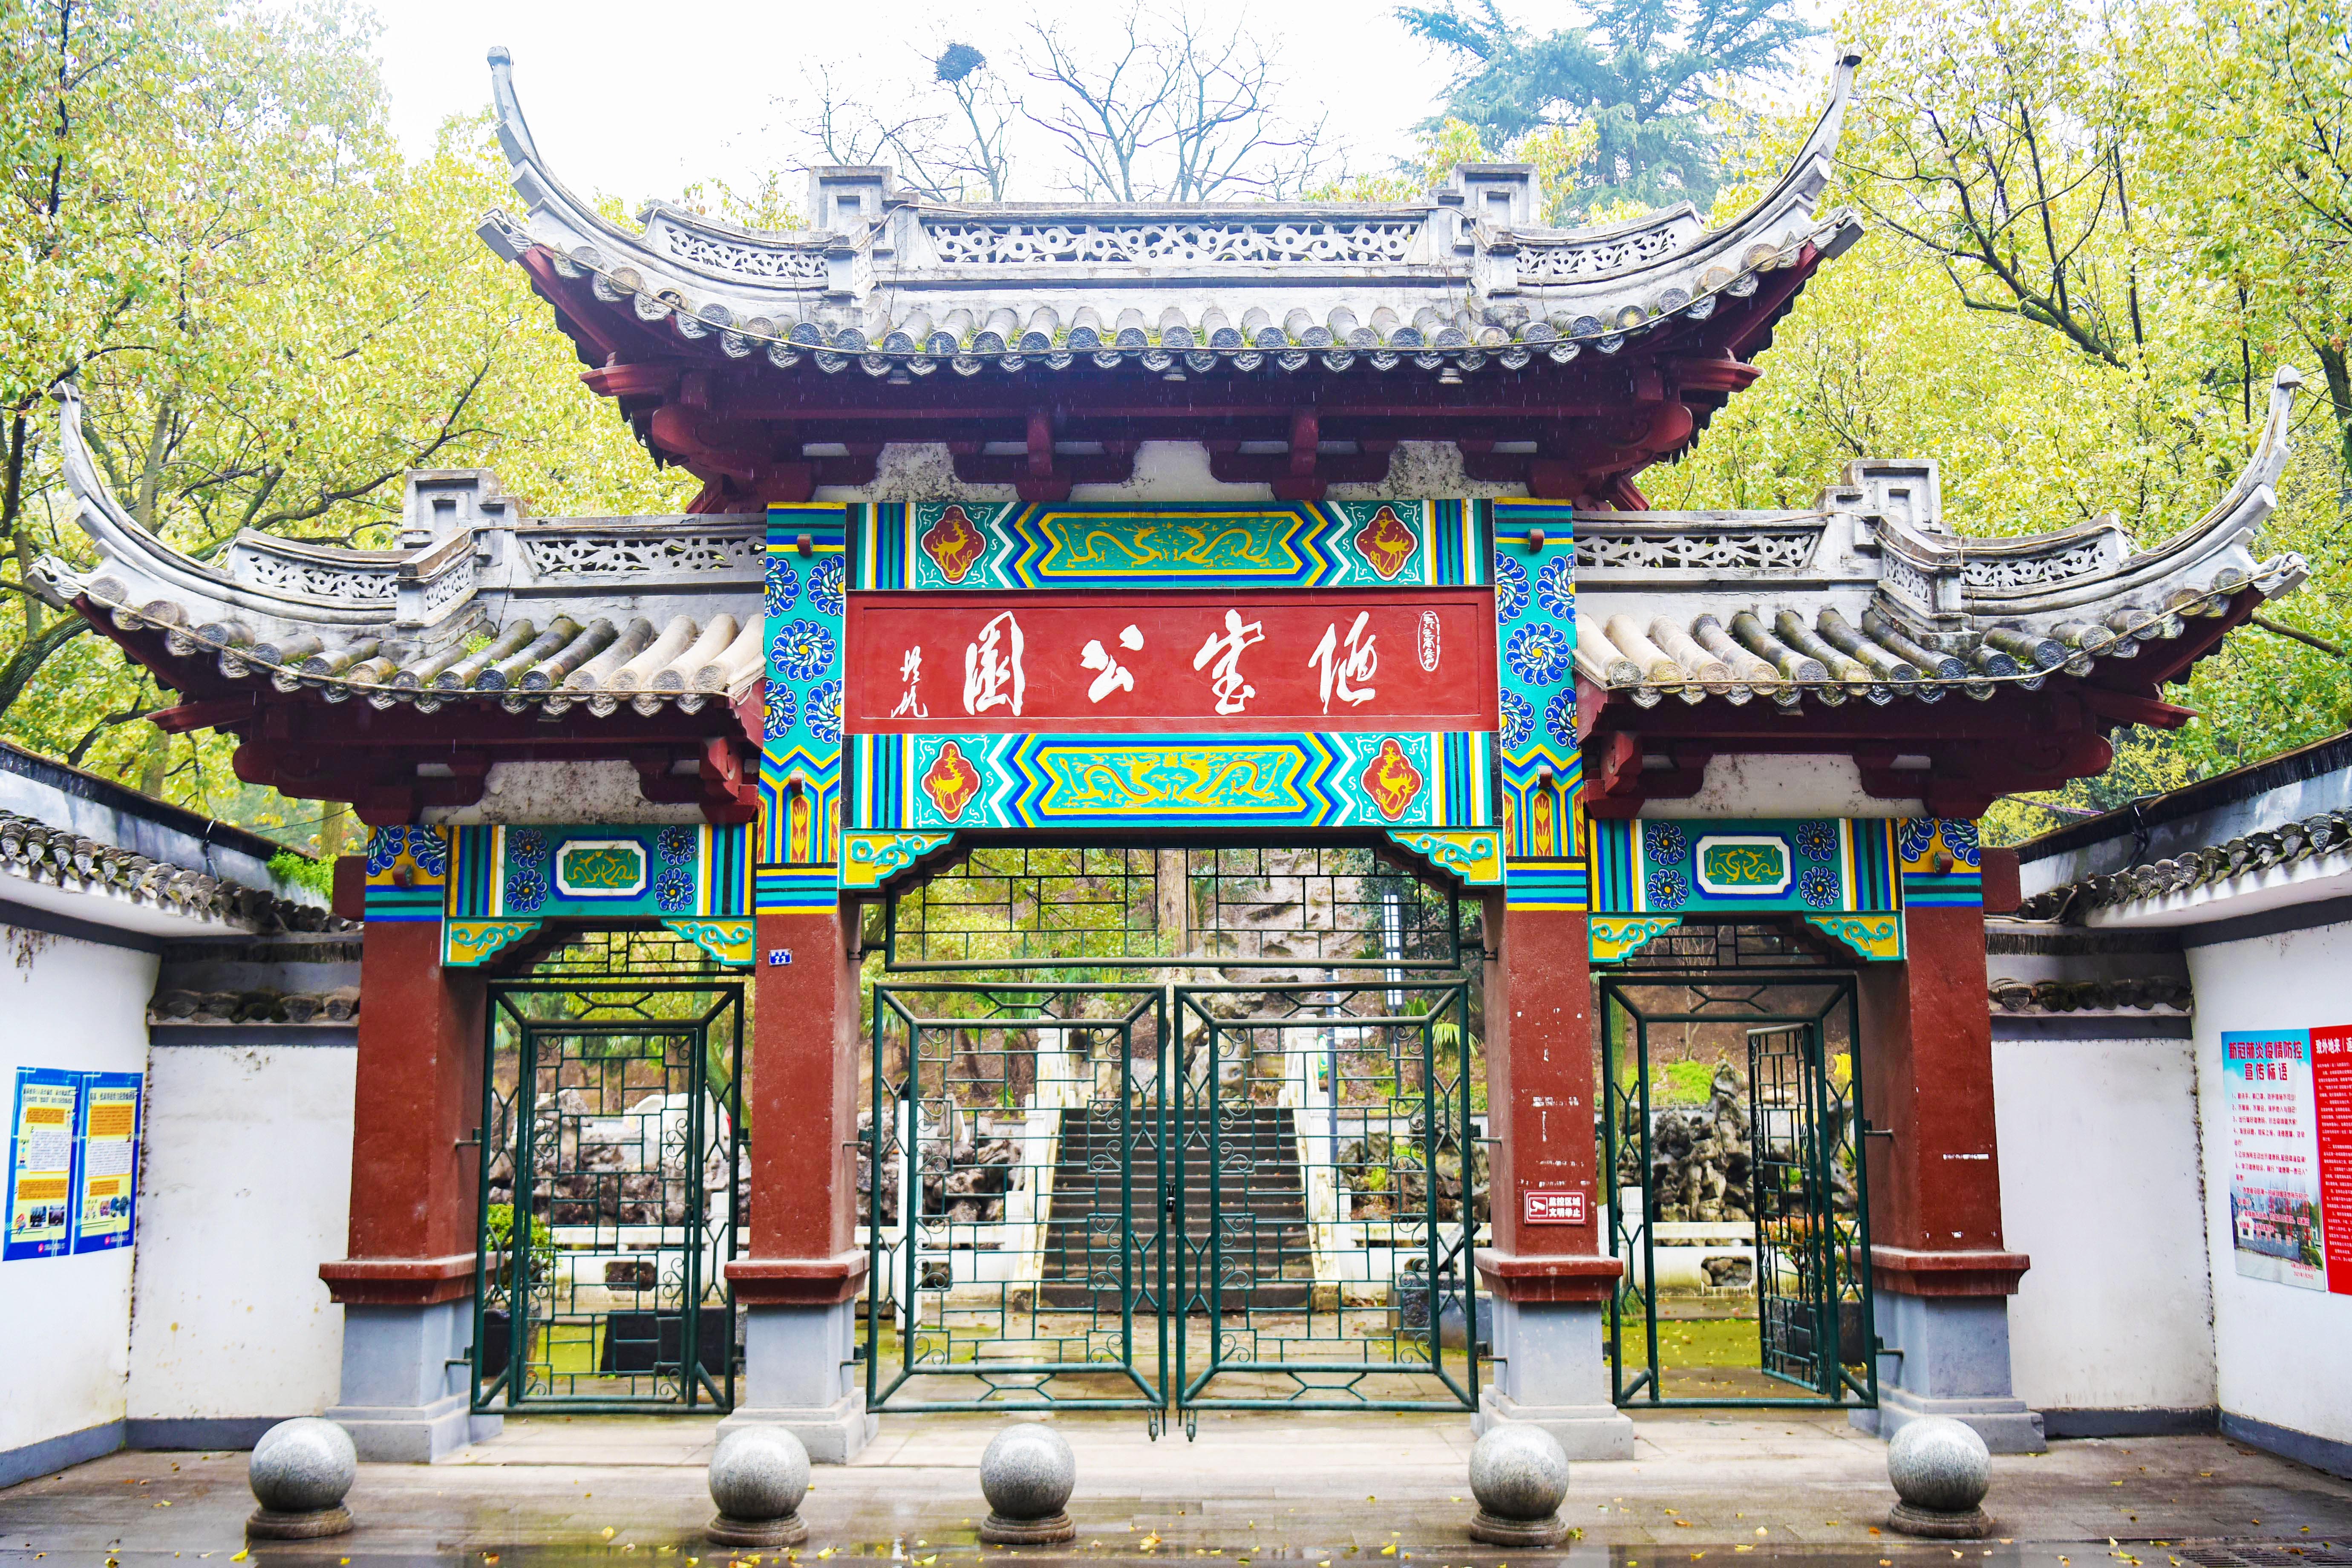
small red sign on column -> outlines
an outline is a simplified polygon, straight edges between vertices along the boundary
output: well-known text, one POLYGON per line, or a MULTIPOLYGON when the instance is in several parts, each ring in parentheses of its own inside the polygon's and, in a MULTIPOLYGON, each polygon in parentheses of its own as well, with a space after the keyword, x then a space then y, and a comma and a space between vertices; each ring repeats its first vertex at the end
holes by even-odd
POLYGON ((1523 1224, 1561 1224, 1582 1225, 1587 1219, 1586 1195, 1581 1190, 1527 1190, 1524 1194, 1523 1224))

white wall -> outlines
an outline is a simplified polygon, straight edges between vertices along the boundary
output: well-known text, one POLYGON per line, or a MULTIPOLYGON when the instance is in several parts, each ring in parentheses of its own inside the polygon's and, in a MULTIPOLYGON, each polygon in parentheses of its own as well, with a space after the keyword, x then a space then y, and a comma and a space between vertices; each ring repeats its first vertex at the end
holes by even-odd
MULTIPOLYGON (((0 1454, 123 1420, 125 1414, 128 1329, 134 1248, 0 1263, 0 1344, 6 1347, 5 1398, 0 1398, 0 1454)), ((13 1109, 16 1068, 26 1067, 138 1073, 146 1067, 146 1012, 159 963, 152 954, 0 925, 0 1090, 13 1109)))
POLYGON ((343 1310, 331 1301, 317 1268, 346 1252, 356 1050, 350 1046, 220 1046, 159 1045, 151 1052, 148 1145, 141 1185, 139 1264, 130 1350, 129 1415, 136 1421, 271 1417, 320 1414, 336 1400, 340 1377, 343 1310))
POLYGON ((2184 1040, 1995 1040, 1993 1050, 2003 1227, 2008 1246, 2032 1258, 2010 1310, 2013 1387, 2035 1410, 2210 1409, 2217 1403, 2214 1345, 2200 1187, 2198 1095, 2191 1042, 2184 1040))
POLYGON ((2352 925, 2340 924, 2187 950, 2196 995, 2195 1038, 2200 1097, 2206 1108, 2205 1179, 2210 1194, 2206 1228, 2210 1258, 2221 1410, 2342 1445, 2352 1440, 2352 1297, 2242 1277, 2236 1273, 2227 1200, 2231 1152, 2219 1049, 2221 1032, 2273 1027, 2294 1028, 2352 1023, 2352 925))

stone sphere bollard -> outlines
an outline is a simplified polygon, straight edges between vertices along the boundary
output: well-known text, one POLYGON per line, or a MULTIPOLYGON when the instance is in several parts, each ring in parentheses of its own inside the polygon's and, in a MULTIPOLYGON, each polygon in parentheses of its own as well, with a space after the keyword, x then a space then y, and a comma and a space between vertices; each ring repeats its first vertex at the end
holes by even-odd
POLYGON ((1054 1428, 1034 1421, 1010 1425, 991 1442, 981 1460, 980 1482, 991 1510, 980 1530, 980 1540, 992 1544, 1055 1543, 1073 1540, 1076 1531, 1066 1506, 1076 1484, 1075 1457, 1068 1443, 1054 1428))
POLYGON ((789 1430, 780 1426, 751 1425, 722 1435, 708 1468, 708 1486, 718 1511, 704 1532, 710 1541, 720 1545, 769 1547, 799 1545, 807 1539, 807 1528, 796 1512, 810 1487, 810 1461, 803 1444, 789 1430))
POLYGON ((353 1521, 342 1502, 356 1478, 356 1452, 350 1436, 341 1426, 320 1417, 300 1417, 278 1423, 263 1434, 249 1457, 248 1481, 259 1506, 246 1523, 249 1540, 300 1540, 337 1535, 352 1530, 353 1521))
POLYGON ((1569 1490, 1570 1467, 1563 1447, 1550 1433, 1532 1423, 1512 1422, 1494 1426, 1475 1443, 1469 1460, 1469 1483, 1480 1507, 1468 1528, 1472 1539, 1490 1544, 1550 1546, 1561 1541, 1567 1528, 1557 1513, 1569 1490))
POLYGON ((1990 1471, 1989 1449, 1980 1435, 1960 1421, 1937 1416, 1913 1419, 1898 1429, 1888 1444, 1888 1475, 1900 1500, 1888 1515, 1888 1527, 1902 1533, 1934 1539, 1981 1539, 1990 1533, 1992 1523, 1979 1505, 1989 1490, 1990 1471))

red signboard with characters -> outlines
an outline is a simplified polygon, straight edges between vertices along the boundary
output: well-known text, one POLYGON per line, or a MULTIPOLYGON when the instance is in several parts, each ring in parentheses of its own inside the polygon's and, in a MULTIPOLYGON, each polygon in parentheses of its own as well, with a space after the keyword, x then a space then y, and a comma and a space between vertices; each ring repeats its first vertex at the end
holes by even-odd
POLYGON ((2320 1208, 2323 1218, 2323 1247, 2327 1289, 2352 1296, 2352 1025, 2312 1029, 2311 1039, 2320 1208))
POLYGON ((1499 717, 1492 590, 1486 588, 1087 592, 861 592, 847 596, 844 729, 854 733, 1495 731, 1499 717))
POLYGON ((1530 1225, 1542 1224, 1582 1225, 1587 1221, 1586 1194, 1580 1190, 1544 1190, 1529 1189, 1524 1191, 1523 1223, 1530 1225))

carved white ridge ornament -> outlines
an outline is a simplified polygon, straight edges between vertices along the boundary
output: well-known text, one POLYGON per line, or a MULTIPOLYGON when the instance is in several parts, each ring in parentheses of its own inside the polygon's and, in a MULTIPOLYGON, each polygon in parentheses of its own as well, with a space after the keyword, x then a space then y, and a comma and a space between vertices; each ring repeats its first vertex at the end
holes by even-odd
POLYGON ((589 532, 535 532, 521 538, 522 549, 532 571, 536 575, 637 574, 664 572, 757 572, 761 559, 761 540, 744 533, 705 533, 683 526, 677 531, 654 536, 589 532))
POLYGON ((787 247, 753 245, 670 226, 666 232, 667 246, 671 255, 707 268, 752 277, 795 281, 822 282, 827 274, 827 264, 822 253, 787 247))
POLYGON ((2095 573, 2105 562, 2105 552, 2099 541, 2090 541, 2053 553, 2028 556, 1971 556, 1963 562, 1963 581, 1970 587, 2013 589, 2062 582, 2095 573))
POLYGON ((1556 284, 1596 277, 1645 264, 1678 251, 1693 237, 1668 227, 1659 227, 1610 240, 1580 242, 1520 240, 1517 274, 1521 284, 1556 284))
POLYGON ((1821 528, 1770 529, 1732 532, 1690 532, 1633 530, 1587 532, 1581 523, 1575 538, 1576 563, 1580 571, 1794 571, 1806 565, 1821 535, 1821 528))
POLYGON ((312 597, 390 604, 395 595, 395 581, 388 571, 360 568, 341 569, 257 552, 232 553, 234 562, 243 569, 243 574, 257 585, 312 597))
POLYGON ((1166 262, 1349 264, 1402 261, 1423 228, 1421 221, 1265 221, 1234 219, 1126 222, 926 221, 922 226, 941 264, 952 266, 1023 266, 1056 263, 1139 264, 1166 262))

